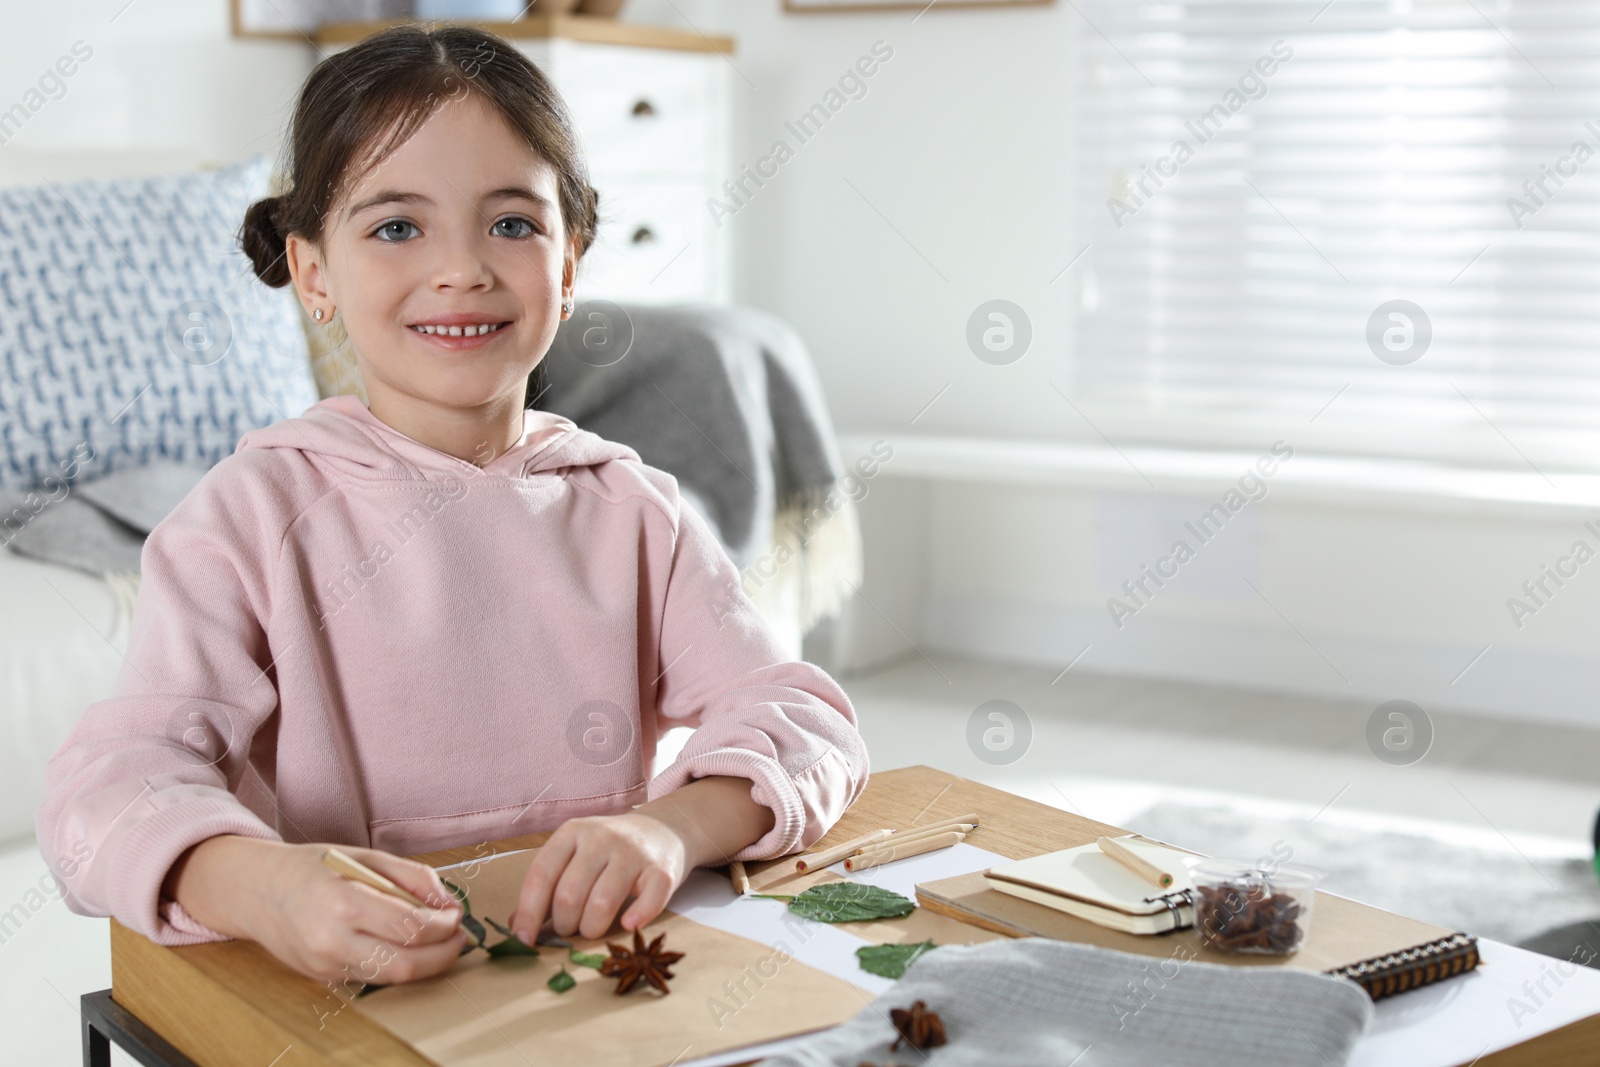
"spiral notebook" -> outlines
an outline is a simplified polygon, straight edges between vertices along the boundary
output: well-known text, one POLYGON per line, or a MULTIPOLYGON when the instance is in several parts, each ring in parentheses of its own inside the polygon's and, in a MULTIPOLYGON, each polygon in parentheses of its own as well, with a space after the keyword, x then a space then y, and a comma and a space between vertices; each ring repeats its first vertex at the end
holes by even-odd
POLYGON ((1157 842, 1135 837, 1123 837, 1121 844, 1173 878, 1172 886, 1161 890, 1093 843, 1044 854, 988 869, 984 874, 992 888, 1129 934, 1152 935, 1193 926, 1192 883, 1185 860, 1200 857, 1157 842))
POLYGON ((1055 906, 1049 906, 997 888, 988 875, 1007 866, 916 884, 917 903, 931 912, 1014 937, 1036 936, 1090 944, 1158 958, 1196 958, 1229 965, 1253 967, 1290 967, 1352 978, 1376 1000, 1470 971, 1479 964, 1477 937, 1395 914, 1320 890, 1316 893, 1308 936, 1296 953, 1286 956, 1246 955, 1222 952, 1202 945, 1195 934, 1181 930, 1154 937, 1111 928, 1055 906))

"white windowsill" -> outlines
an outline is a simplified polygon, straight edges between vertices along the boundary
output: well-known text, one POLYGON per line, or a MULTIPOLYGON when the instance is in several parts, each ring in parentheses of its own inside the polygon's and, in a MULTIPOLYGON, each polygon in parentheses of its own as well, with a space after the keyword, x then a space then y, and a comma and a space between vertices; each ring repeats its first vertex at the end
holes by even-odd
MULTIPOLYGON (((1210 450, 1141 446, 1114 448, 1104 444, 1055 443, 889 431, 841 434, 838 445, 847 471, 862 457, 872 458, 874 442, 885 441, 894 449, 892 458, 880 464, 874 476, 1208 496, 1221 493, 1250 470, 1266 451, 1210 450)), ((1600 474, 1525 471, 1465 467, 1411 460, 1329 456, 1297 452, 1266 479, 1271 499, 1393 509, 1487 513, 1502 516, 1586 519, 1600 512, 1600 474)))

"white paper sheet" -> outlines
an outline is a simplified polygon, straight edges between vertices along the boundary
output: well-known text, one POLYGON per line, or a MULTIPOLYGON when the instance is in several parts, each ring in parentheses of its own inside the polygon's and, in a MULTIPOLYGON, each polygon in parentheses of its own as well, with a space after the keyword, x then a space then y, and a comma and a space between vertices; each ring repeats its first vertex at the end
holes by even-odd
POLYGON ((1376 1002, 1376 1018, 1349 1060, 1350 1067, 1386 1067, 1411 1064, 1421 1067, 1448 1067, 1469 1062, 1600 1012, 1600 971, 1498 942, 1480 939, 1481 965, 1467 974, 1376 1002))
MULTIPOLYGON (((811 921, 792 914, 783 900, 739 900, 726 876, 700 868, 691 874, 669 903, 670 909, 695 921, 775 947, 781 947, 796 959, 845 979, 863 990, 863 1008, 895 982, 862 970, 855 953, 864 941, 829 924, 811 921)), ((1009 858, 963 843, 856 872, 845 871, 842 860, 827 869, 851 881, 879 886, 915 900, 915 884, 963 874, 1008 862, 1009 858)), ((807 1035, 800 1035, 683 1062, 676 1067, 721 1067, 774 1055, 807 1039, 807 1035)))

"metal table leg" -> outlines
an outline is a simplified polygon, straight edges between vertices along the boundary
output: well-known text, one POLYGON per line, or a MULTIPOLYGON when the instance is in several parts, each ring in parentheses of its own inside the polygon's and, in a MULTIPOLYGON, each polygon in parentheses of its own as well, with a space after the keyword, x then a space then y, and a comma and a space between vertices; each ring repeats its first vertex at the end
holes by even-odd
POLYGON ((110 1067, 110 1047, 113 1043, 146 1067, 197 1067, 194 1063, 136 1017, 113 1000, 111 988, 82 995, 80 1013, 82 1030, 84 1067, 110 1067))

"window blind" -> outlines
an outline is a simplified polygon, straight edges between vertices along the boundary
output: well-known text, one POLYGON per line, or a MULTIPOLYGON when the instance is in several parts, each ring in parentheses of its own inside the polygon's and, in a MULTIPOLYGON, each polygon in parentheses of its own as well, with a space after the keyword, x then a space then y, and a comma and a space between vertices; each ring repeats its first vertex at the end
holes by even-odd
POLYGON ((1127 435, 1254 444, 1266 434, 1339 451, 1443 458, 1550 471, 1600 467, 1600 39, 1600 5, 1569 0, 1188 0, 1072 0, 1082 18, 1079 205, 1082 239, 1073 377, 1086 411, 1127 435))

